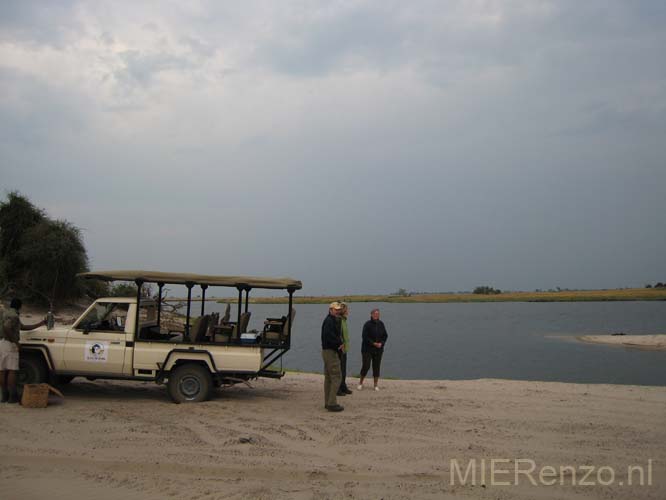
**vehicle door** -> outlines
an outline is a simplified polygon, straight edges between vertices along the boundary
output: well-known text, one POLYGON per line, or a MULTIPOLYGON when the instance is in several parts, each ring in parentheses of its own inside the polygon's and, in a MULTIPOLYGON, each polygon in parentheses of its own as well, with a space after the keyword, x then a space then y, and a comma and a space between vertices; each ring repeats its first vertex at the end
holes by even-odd
POLYGON ((84 317, 79 320, 69 332, 66 341, 64 351, 64 370, 74 372, 113 375, 122 375, 126 367, 126 329, 128 325, 129 303, 111 302, 97 302, 88 310, 84 317))

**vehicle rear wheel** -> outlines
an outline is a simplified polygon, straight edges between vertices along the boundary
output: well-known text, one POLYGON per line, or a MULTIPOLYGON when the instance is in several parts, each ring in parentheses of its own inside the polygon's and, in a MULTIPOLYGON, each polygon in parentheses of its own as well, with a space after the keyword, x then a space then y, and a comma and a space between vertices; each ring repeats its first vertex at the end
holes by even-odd
POLYGON ((168 392, 173 401, 177 403, 200 402, 208 399, 210 395, 212 384, 212 379, 208 370, 200 364, 188 363, 179 366, 172 370, 169 376, 168 385, 168 392))
POLYGON ((17 378, 17 386, 22 387, 26 384, 32 384, 43 383, 47 381, 47 368, 42 359, 34 355, 22 355, 19 359, 19 370, 17 378))

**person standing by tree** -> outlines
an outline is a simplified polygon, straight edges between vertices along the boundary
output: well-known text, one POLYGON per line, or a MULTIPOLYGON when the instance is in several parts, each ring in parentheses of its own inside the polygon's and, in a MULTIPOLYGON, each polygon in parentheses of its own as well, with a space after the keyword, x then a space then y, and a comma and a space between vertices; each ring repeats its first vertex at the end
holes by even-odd
POLYGON ((348 387, 346 383, 346 373, 347 361, 350 344, 347 320, 348 314, 348 306, 345 302, 341 302, 340 304, 342 308, 338 317, 340 321, 340 326, 343 342, 343 349, 339 351, 339 354, 341 366, 341 383, 337 395, 342 396, 353 393, 348 387))
POLYGON ((33 330, 41 326, 46 325, 46 319, 34 325, 24 325, 20 322, 19 315, 22 304, 20 299, 14 298, 11 301, 9 310, 3 312, 2 327, 0 334, 0 387, 2 391, 0 402, 18 403, 17 387, 16 383, 19 366, 19 343, 21 330, 33 330))
POLYGON ((384 323, 380 319, 380 312, 378 308, 371 311, 371 319, 364 324, 362 332, 362 366, 359 385, 357 389, 362 390, 364 380, 372 363, 372 368, 374 380, 374 390, 379 391, 378 383, 380 372, 381 362, 385 345, 388 337, 384 323))
POLYGON ((329 312, 323 322, 321 334, 322 350, 322 356, 324 364, 324 376, 325 407, 328 411, 337 412, 345 410, 338 404, 336 398, 341 380, 340 359, 338 354, 344 347, 339 326, 337 319, 341 309, 339 302, 332 302, 329 307, 329 312))

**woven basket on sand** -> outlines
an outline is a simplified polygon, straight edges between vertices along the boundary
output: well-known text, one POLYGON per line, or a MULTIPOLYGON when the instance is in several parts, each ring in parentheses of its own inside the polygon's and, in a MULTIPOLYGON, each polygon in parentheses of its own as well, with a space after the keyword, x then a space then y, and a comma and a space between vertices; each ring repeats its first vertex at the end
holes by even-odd
POLYGON ((21 402, 22 407, 33 408, 47 408, 49 392, 53 392, 59 396, 63 397, 62 393, 48 384, 41 383, 43 384, 24 384, 21 402))

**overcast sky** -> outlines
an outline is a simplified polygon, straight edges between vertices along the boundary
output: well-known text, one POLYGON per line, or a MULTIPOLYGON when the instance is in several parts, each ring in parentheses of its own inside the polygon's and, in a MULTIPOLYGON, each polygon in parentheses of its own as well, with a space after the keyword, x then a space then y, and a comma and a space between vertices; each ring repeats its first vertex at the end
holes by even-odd
POLYGON ((419 1, 47 1, 3 0, 0 6, 0 195, 16 189, 55 218, 67 219, 82 229, 93 269, 131 269, 295 277, 304 281, 304 294, 468 290, 482 284, 513 290, 639 286, 666 280, 666 2, 613 0, 419 1))

